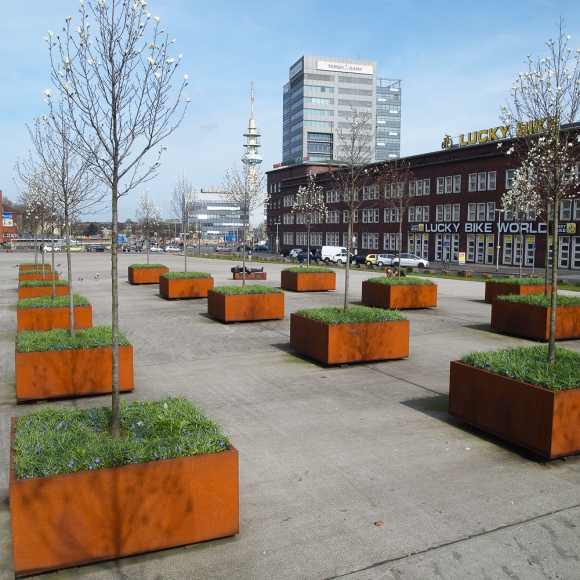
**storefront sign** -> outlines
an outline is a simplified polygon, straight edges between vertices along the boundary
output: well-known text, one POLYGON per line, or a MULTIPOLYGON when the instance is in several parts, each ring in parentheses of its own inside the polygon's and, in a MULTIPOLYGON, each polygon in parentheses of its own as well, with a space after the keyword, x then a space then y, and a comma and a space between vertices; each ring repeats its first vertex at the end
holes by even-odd
POLYGON ((465 252, 459 252, 458 255, 458 265, 465 265, 466 261, 466 257, 465 252))
POLYGON ((576 234, 576 224, 571 222, 569 223, 558 224, 558 233, 576 234))
POLYGON ((13 227, 14 225, 13 218, 13 214, 11 213, 3 213, 2 216, 2 223, 3 227, 13 227))
MULTIPOLYGON (((462 231, 466 233, 479 234, 490 234, 497 231, 497 223, 493 222, 472 222, 460 223, 455 222, 451 223, 419 224, 413 224, 410 229, 411 232, 446 233, 455 233, 462 231)), ((542 234, 546 233, 546 223, 526 222, 520 224, 516 222, 502 222, 499 229, 500 233, 506 233, 519 234, 521 225, 521 232, 528 234, 542 234)), ((576 233, 576 223, 570 223, 568 224, 560 224, 559 229, 560 233, 576 233)))

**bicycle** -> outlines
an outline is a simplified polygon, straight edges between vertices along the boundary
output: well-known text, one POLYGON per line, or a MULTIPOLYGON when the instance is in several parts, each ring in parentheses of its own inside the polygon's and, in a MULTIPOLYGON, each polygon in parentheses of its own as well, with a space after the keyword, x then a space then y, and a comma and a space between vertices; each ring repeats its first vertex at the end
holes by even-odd
POLYGON ((450 264, 449 259, 443 258, 442 263, 443 269, 449 269, 450 264))

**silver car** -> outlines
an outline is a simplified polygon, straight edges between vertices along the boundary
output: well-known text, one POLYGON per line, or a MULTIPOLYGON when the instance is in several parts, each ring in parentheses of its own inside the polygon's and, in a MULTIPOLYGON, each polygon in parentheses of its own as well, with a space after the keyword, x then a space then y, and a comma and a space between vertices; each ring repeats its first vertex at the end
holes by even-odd
POLYGON ((429 267, 429 261, 413 254, 407 253, 402 253, 400 256, 400 265, 399 262, 399 255, 396 255, 391 261, 392 266, 412 267, 416 267, 423 268, 429 267))

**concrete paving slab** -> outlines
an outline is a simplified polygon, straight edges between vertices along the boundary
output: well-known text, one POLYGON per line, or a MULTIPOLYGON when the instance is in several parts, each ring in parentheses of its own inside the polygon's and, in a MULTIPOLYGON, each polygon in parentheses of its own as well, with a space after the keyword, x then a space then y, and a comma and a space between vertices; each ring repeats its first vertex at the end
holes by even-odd
MULTIPOLYGON (((97 579, 190 578, 194 579, 411 578, 580 578, 580 461, 543 461, 516 447, 453 420, 446 414, 449 362, 470 350, 525 344, 532 342, 490 331, 490 306, 483 301, 483 283, 438 279, 438 308, 405 312, 411 321, 411 350, 409 359, 341 367, 321 365, 289 348, 289 315, 300 308, 343 303, 344 270, 337 270, 337 291, 325 293, 285 293, 286 319, 256 323, 223 324, 207 316, 207 299, 171 301, 160 298, 157 285, 133 286, 127 283, 126 266, 147 260, 143 255, 120 255, 120 324, 134 345, 136 388, 128 400, 184 395, 221 421, 240 453, 240 534, 236 537, 60 572, 59 577, 97 579)), ((31 255, 0 254, 0 459, 5 466, 0 479, 0 579, 13 577, 8 497, 9 417, 23 414, 36 405, 15 405, 13 352, 18 261, 30 261, 31 255)), ((92 300, 95 324, 110 323, 110 270, 107 254, 77 254, 73 255, 75 291, 92 300)), ((218 284, 232 284, 230 269, 238 261, 190 258, 187 269, 212 272, 218 284)), ((351 303, 359 302, 362 281, 380 273, 356 269, 351 272, 351 303)), ((108 402, 106 396, 49 403, 55 406, 87 407, 108 402)), ((281 265, 268 264, 266 285, 279 286, 281 265)), ((152 259, 182 271, 183 257, 162 255, 152 259)), ((580 341, 565 341, 567 346, 580 351, 580 341)))

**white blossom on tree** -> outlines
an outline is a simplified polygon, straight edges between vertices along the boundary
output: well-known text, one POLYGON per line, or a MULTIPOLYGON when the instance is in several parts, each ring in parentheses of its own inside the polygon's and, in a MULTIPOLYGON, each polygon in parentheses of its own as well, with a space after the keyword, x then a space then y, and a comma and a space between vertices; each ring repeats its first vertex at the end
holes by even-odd
POLYGON ((303 222, 307 229, 307 268, 309 267, 310 261, 310 237, 311 225, 314 223, 320 223, 327 218, 327 210, 324 198, 323 188, 315 182, 316 178, 316 174, 309 170, 306 186, 300 186, 297 193, 292 209, 293 214, 301 216, 303 222))

